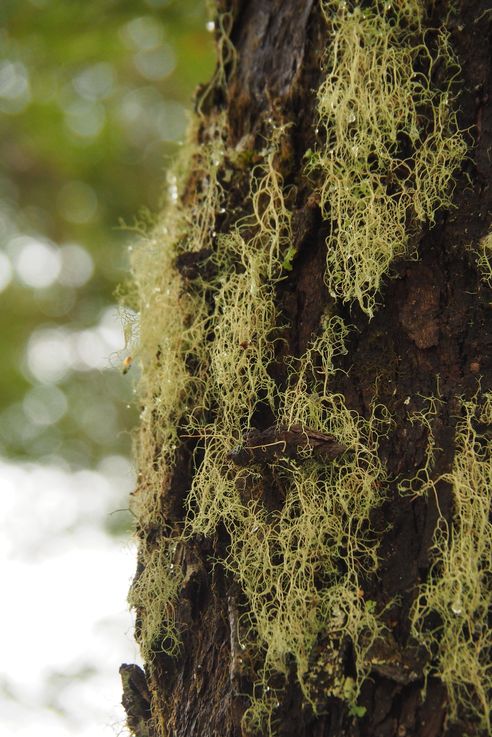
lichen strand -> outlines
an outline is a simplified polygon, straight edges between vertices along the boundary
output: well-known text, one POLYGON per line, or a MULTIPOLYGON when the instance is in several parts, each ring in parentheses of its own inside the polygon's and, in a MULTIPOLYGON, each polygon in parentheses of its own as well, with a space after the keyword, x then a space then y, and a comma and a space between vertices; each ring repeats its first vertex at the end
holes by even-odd
MULTIPOLYGON (((342 397, 332 395, 326 398, 325 411, 330 414, 330 430, 349 446, 346 459, 323 465, 311 459, 300 462, 285 460, 275 466, 276 483, 284 490, 285 498, 280 510, 268 511, 261 500, 252 500, 229 511, 227 526, 232 540, 225 565, 238 577, 251 609, 247 617, 252 639, 257 638, 259 647, 263 650, 265 672, 274 671, 288 674, 288 662, 293 658, 305 697, 315 706, 315 699, 311 696, 308 676, 310 656, 317 639, 322 634, 338 638, 344 634, 351 638, 356 658, 358 686, 365 672, 364 651, 381 627, 366 608, 361 591, 361 577, 377 567, 377 549, 370 529, 369 512, 381 502, 384 472, 374 451, 374 418, 367 422, 345 408, 342 397), (369 635, 362 646, 361 635, 363 630, 369 635)), ((332 686, 331 695, 342 696, 340 683, 332 686)))
POLYGON ((138 467, 145 470, 145 478, 133 495, 132 510, 143 527, 163 522, 160 499, 163 481, 167 477, 177 443, 177 428, 179 420, 186 408, 186 398, 195 395, 198 389, 197 381, 191 377, 186 368, 186 356, 193 353, 203 338, 203 308, 196 300, 182 293, 180 276, 174 269, 172 248, 161 241, 159 235, 165 239, 168 234, 157 232, 152 243, 145 245, 134 262, 137 273, 146 273, 145 286, 140 293, 145 301, 140 312, 140 359, 144 369, 140 382, 140 397, 144 408, 141 414, 138 444, 138 467))
POLYGON ((148 549, 141 548, 140 554, 145 561, 143 570, 133 583, 129 597, 129 604, 137 610, 137 628, 142 654, 146 662, 150 662, 156 653, 163 652, 171 656, 177 655, 180 641, 175 625, 174 605, 182 580, 181 572, 175 568, 174 557, 177 543, 170 538, 164 538, 148 549))
POLYGON ((492 231, 482 238, 479 244, 477 266, 482 279, 486 286, 492 289, 492 231))
POLYGON ((190 430, 204 440, 198 447, 205 454, 193 481, 189 502, 191 529, 208 535, 221 517, 225 516, 233 498, 237 498, 236 483, 227 454, 240 441, 244 431, 249 430, 256 408, 262 404, 274 411, 277 388, 267 369, 274 358, 277 315, 275 304, 275 287, 282 275, 282 253, 291 239, 290 224, 291 216, 285 205, 281 176, 274 170, 273 163, 282 129, 275 130, 263 164, 254 168, 251 175, 251 191, 252 215, 239 221, 232 231, 219 237, 215 260, 219 277, 214 283, 209 285, 214 299, 214 310, 210 318, 210 327, 213 337, 208 346, 209 375, 201 409, 190 418, 190 430), (203 420, 212 416, 212 421, 203 420))
POLYGON ((208 328, 208 307, 203 292, 184 289, 183 280, 175 265, 176 257, 184 251, 195 252, 210 245, 214 237, 213 228, 222 197, 217 175, 223 153, 221 119, 209 128, 209 139, 198 148, 189 141, 170 178, 168 201, 160 225, 134 250, 133 272, 140 303, 140 345, 137 355, 142 368, 138 393, 143 407, 136 447, 136 459, 140 470, 137 488, 132 496, 131 508, 136 518, 140 541, 139 556, 142 568, 131 587, 128 601, 137 611, 137 631, 142 653, 147 662, 152 662, 155 653, 163 651, 174 656, 180 643, 174 620, 174 606, 183 572, 173 559, 183 531, 179 529, 171 531, 167 528, 167 499, 163 492, 170 484, 178 438, 178 427, 188 427, 188 416, 193 408, 202 404, 206 383, 206 332, 208 328), (195 171, 195 191, 185 207, 184 187, 188 182, 189 170, 195 171))
MULTIPOLYGON (((248 602, 248 613, 241 618, 246 646, 261 654, 262 669, 245 723, 268 731, 275 706, 274 674, 288 674, 292 661, 305 697, 316 710, 317 697, 311 686, 309 661, 316 641, 321 635, 330 641, 351 638, 358 675, 350 689, 350 702, 355 705, 361 683, 367 672, 364 655, 383 627, 364 602, 360 578, 376 569, 378 552, 370 526, 370 513, 383 499, 385 473, 377 454, 378 438, 388 429, 388 417, 376 407, 368 420, 347 409, 342 396, 329 392, 327 379, 334 374, 334 358, 345 351, 344 338, 348 330, 339 318, 324 319, 321 333, 301 361, 292 363, 289 389, 276 397, 281 423, 298 424, 333 435, 348 448, 343 457, 327 465, 307 456, 298 460, 284 459, 268 467, 283 500, 276 510, 265 506, 261 472, 257 467, 236 469, 226 454, 240 436, 251 414, 250 392, 243 393, 248 373, 229 371, 227 391, 222 390, 222 405, 215 428, 208 428, 209 441, 201 467, 195 477, 190 502, 190 532, 210 535, 220 522, 225 525, 231 542, 223 565, 237 578, 248 602), (221 434, 227 427, 226 444, 221 434)), ((342 668, 341 673, 327 688, 325 694, 349 699, 342 668)), ((226 345, 234 345, 236 321, 229 321, 226 345)))
POLYGON ((430 673, 437 673, 448 690, 451 720, 464 713, 475 715, 485 730, 490 731, 490 695, 492 691, 492 667, 490 656, 492 649, 492 633, 486 622, 492 607, 490 563, 492 556, 492 525, 490 521, 490 511, 492 504, 492 462, 490 437, 479 428, 490 427, 492 420, 492 393, 487 393, 479 400, 462 401, 462 416, 457 426, 455 458, 451 471, 434 481, 430 480, 421 487, 421 493, 437 493, 437 484, 443 480, 451 486, 453 497, 453 517, 449 524, 442 515, 436 527, 432 550, 433 563, 427 580, 420 588, 411 616, 413 633, 417 639, 425 645, 431 655, 430 673))
POLYGON ((178 440, 177 433, 178 425, 194 406, 200 405, 207 381, 205 348, 208 325, 208 309, 204 294, 185 290, 182 278, 175 265, 176 257, 184 251, 195 252, 212 244, 216 212, 220 207, 222 191, 218 181, 218 171, 223 159, 223 118, 209 127, 209 140, 199 147, 189 142, 170 177, 168 199, 160 224, 135 250, 132 261, 133 273, 139 297, 140 339, 137 353, 142 369, 138 395, 143 406, 136 451, 138 467, 146 472, 133 496, 132 509, 142 528, 163 523, 162 488, 166 486, 178 440), (188 206, 184 206, 181 191, 191 168, 195 173, 195 192, 188 206))
POLYGON ((339 0, 325 0, 322 5, 330 35, 324 60, 325 78, 318 91, 318 145, 308 156, 307 170, 320 179, 319 194, 323 215, 331 225, 327 241, 327 262, 326 281, 331 294, 345 301, 356 301, 368 315, 372 316, 383 277, 396 257, 409 253, 409 236, 419 222, 433 223, 437 209, 451 205, 452 177, 465 156, 466 146, 452 110, 452 78, 458 71, 445 29, 433 33, 432 50, 427 42, 431 36, 422 29, 423 7, 419 0, 394 3, 376 2, 372 8, 339 0), (434 86, 434 66, 438 60, 446 68, 444 88, 434 86))
MULTIPOLYGON (((367 419, 350 409, 332 387, 336 361, 344 352, 349 327, 337 316, 326 315, 305 354, 287 365, 285 386, 275 383, 275 362, 283 326, 276 298, 281 282, 292 267, 293 231, 290 201, 295 202, 295 190, 287 188, 279 171, 282 145, 289 132, 286 125, 262 121, 262 131, 269 130, 264 148, 248 158, 226 147, 226 120, 207 112, 189 152, 181 185, 175 184, 161 224, 135 254, 134 269, 140 300, 140 358, 143 369, 139 394, 144 408, 138 445, 139 484, 132 503, 139 535, 142 570, 133 585, 129 600, 137 608, 140 644, 149 664, 156 652, 177 653, 179 636, 173 615, 183 577, 175 550, 199 534, 220 540, 227 546, 219 561, 240 582, 246 607, 240 619, 240 632, 257 674, 244 720, 246 732, 273 733, 280 683, 296 676, 303 694, 314 710, 325 707, 327 695, 344 699, 355 716, 361 683, 371 667, 366 653, 384 629, 373 603, 364 601, 363 580, 377 569, 378 549, 370 515, 385 497, 386 473, 378 454, 379 439, 391 426, 384 407, 373 407, 367 419), (257 466, 236 467, 229 455, 247 430, 276 422, 281 426, 299 426, 334 436, 347 450, 332 462, 320 462, 306 448, 296 456, 257 466), (177 445, 195 446, 193 475, 186 503, 186 519, 170 524, 166 491, 171 485, 177 445), (240 220, 228 201, 227 184, 237 172, 249 188, 240 220), (324 670, 326 685, 322 696, 312 674, 318 667, 324 670), (350 654, 343 656, 341 642, 350 640, 350 654), (188 259, 188 271, 179 268, 188 259)), ((327 73, 318 93, 320 142, 309 158, 308 169, 318 177, 321 209, 329 224, 326 281, 335 297, 357 302, 371 315, 382 277, 396 255, 405 252, 411 218, 433 220, 436 208, 450 203, 446 187, 463 154, 463 143, 448 108, 449 90, 439 93, 431 84, 433 57, 423 44, 422 13, 418 0, 402 0, 396 13, 377 3, 374 9, 349 10, 346 2, 331 0, 323 5, 332 35, 324 64, 327 73)), ((437 34, 442 59, 452 64, 446 36, 437 34)), ((231 51, 229 42, 223 42, 223 56, 231 51)), ((224 85, 224 63, 218 77, 224 85)))

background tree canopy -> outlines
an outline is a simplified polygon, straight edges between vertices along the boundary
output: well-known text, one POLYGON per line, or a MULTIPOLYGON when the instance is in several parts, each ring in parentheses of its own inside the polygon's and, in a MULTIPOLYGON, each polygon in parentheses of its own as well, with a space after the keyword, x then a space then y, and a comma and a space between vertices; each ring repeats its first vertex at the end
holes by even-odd
POLYGON ((10 603, 0 629, 3 669, 0 679, 1 737, 11 734, 58 737, 120 734, 124 721, 118 667, 125 654, 124 634, 130 628, 125 596, 135 563, 127 549, 129 514, 122 513, 132 482, 129 460, 131 431, 137 415, 133 394, 136 369, 122 375, 125 340, 114 291, 128 278, 128 247, 140 238, 133 225, 153 220, 165 186, 165 170, 184 133, 194 87, 209 76, 213 63, 212 36, 203 3, 196 0, 104 0, 85 3, 62 0, 1 0, 0 5, 0 300, 2 317, 0 391, 0 494, 4 511, 0 525, 3 595, 10 603))
POLYGON ((91 465, 109 453, 128 453, 135 409, 131 403, 131 379, 110 368, 121 367, 123 341, 115 307, 114 289, 127 277, 127 246, 136 238, 131 226, 145 215, 141 208, 157 211, 161 198, 166 164, 184 133, 193 89, 210 74, 212 66, 211 34, 207 32, 205 6, 195 0, 153 0, 125 2, 68 3, 63 0, 5 0, 0 9, 0 285, 4 327, 1 346, 3 358, 0 379, 0 448, 6 456, 66 461, 76 467, 91 465))

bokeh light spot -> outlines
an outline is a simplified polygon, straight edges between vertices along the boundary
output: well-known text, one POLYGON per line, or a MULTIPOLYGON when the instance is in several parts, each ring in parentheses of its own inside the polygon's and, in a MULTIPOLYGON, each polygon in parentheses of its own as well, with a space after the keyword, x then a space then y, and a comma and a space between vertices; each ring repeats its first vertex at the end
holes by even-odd
POLYGON ((8 248, 13 255, 15 269, 20 279, 28 286, 36 288, 45 288, 51 286, 57 279, 61 269, 61 260, 58 248, 46 239, 41 239, 28 236, 18 236, 10 240, 8 248))
POLYGON ((140 50, 145 50, 152 49, 160 45, 163 38, 163 27, 158 21, 149 16, 141 16, 131 20, 122 27, 121 32, 122 37, 129 47, 140 50))
POLYGON ((58 207, 64 218, 70 222, 80 224, 84 224, 92 221, 97 213, 98 203, 97 196, 93 188, 80 181, 71 181, 64 185, 58 195, 57 201, 58 207))
POLYGON ((9 284, 12 278, 12 268, 10 260, 6 254, 0 251, 0 292, 4 290, 9 284))
POLYGON ((26 66, 20 62, 6 59, 0 62, 0 112, 15 114, 22 112, 30 102, 31 96, 29 78, 28 72, 26 66))
POLYGON ((25 440, 34 435, 38 432, 38 428, 33 428, 33 426, 28 426, 22 403, 15 402, 3 410, 0 415, 0 436, 6 444, 13 441, 21 445, 25 440), (26 439, 26 430, 29 437, 26 439))
POLYGON ((58 328, 40 328, 32 333, 27 343, 27 366, 30 373, 38 381, 49 384, 58 382, 65 378, 71 369, 73 361, 69 330, 58 328))
POLYGON ((37 425, 44 426, 52 425, 62 418, 67 409, 67 401, 63 392, 55 386, 47 385, 37 385, 30 390, 25 396, 23 402, 23 407, 26 415, 31 422, 37 425))
POLYGON ((69 104, 65 110, 65 122, 70 131, 81 138, 95 138, 100 134, 105 124, 106 116, 104 105, 98 102, 80 99, 69 104))
POLYGON ((136 476, 134 465, 127 457, 115 454, 106 456, 102 459, 98 465, 98 470, 106 477, 110 478, 115 487, 120 490, 122 496, 128 494, 135 488, 136 476))
POLYGON ((110 96, 113 92, 115 77, 113 66, 109 63, 105 62, 101 62, 87 67, 73 78, 72 83, 74 88, 79 95, 89 101, 104 99, 110 96))
POLYGON ((97 404, 86 404, 77 417, 78 424, 83 428, 85 433, 97 444, 107 444, 108 438, 114 435, 118 428, 117 422, 118 418, 117 412, 114 403, 108 400, 104 400, 100 399, 97 404))
POLYGON ((79 287, 85 284, 91 277, 94 270, 94 266, 92 258, 88 251, 80 245, 74 244, 67 244, 60 249, 61 263, 61 270, 57 281, 64 286, 73 287, 79 287))
POLYGON ((109 362, 107 347, 104 341, 95 329, 87 329, 77 333, 74 337, 74 345, 77 357, 76 368, 82 371, 87 371, 106 368, 109 362))
POLYGON ((107 308, 102 312, 98 329, 99 333, 106 343, 110 351, 117 351, 122 350, 125 344, 124 330, 117 306, 112 306, 107 308))
POLYGON ((167 100, 162 104, 160 112, 158 115, 157 120, 161 140, 168 141, 178 141, 183 139, 187 124, 187 114, 185 108, 177 102, 167 100))
POLYGON ((173 49, 167 44, 158 48, 141 51, 134 55, 134 62, 135 66, 141 75, 147 79, 153 81, 157 81, 163 79, 171 74, 176 65, 176 58, 173 49))
POLYGON ((145 144, 149 137, 149 134, 152 130, 152 121, 156 121, 156 111, 158 112, 163 102, 163 98, 155 88, 147 86, 131 90, 125 94, 120 104, 119 115, 122 122, 125 127, 129 139, 135 144, 145 144))

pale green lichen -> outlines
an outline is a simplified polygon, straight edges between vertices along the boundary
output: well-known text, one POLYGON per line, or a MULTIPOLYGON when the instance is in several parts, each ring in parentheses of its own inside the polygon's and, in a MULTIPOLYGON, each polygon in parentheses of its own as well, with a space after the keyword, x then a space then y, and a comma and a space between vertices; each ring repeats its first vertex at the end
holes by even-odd
POLYGON ((227 511, 231 496, 237 496, 227 454, 239 442, 243 432, 249 429, 257 406, 262 402, 274 410, 277 388, 268 370, 275 353, 275 333, 278 321, 275 303, 275 287, 282 275, 282 252, 290 238, 290 214, 285 206, 281 178, 272 165, 282 131, 280 127, 275 130, 263 164, 252 171, 251 178, 252 215, 239 221, 232 232, 220 236, 214 258, 220 275, 216 281, 208 285, 214 300, 214 311, 210 318, 210 330, 214 334, 207 347, 208 379, 201 410, 191 417, 190 430, 203 439, 204 457, 194 477, 189 502, 193 515, 192 529, 208 534, 227 511), (202 421, 213 410, 215 416, 212 422, 202 421))
POLYGON ((461 403, 462 416, 457 425, 455 457, 451 471, 434 480, 429 479, 419 492, 437 494, 438 483, 446 482, 450 486, 453 497, 453 513, 451 523, 441 513, 436 527, 431 554, 433 562, 427 581, 421 585, 411 616, 413 634, 428 650, 431 656, 428 673, 437 673, 447 689, 450 707, 450 718, 455 719, 459 714, 468 713, 476 716, 484 729, 490 730, 490 695, 492 691, 492 664, 490 658, 492 647, 492 633, 486 622, 492 607, 490 564, 492 557, 492 525, 490 521, 490 512, 492 504, 492 463, 490 438, 476 426, 489 427, 492 421, 492 392, 461 403))
MULTIPOLYGON (((376 407, 368 421, 346 408, 343 397, 327 391, 327 378, 334 373, 333 359, 345 350, 343 337, 347 331, 339 317, 325 320, 322 334, 313 343, 299 366, 293 366, 290 387, 281 398, 280 422, 303 425, 334 436, 349 448, 344 456, 329 464, 306 458, 301 461, 283 459, 271 467, 277 484, 284 492, 284 501, 278 510, 267 509, 263 500, 262 475, 257 468, 235 468, 226 455, 232 444, 224 445, 221 433, 211 431, 203 462, 193 481, 190 524, 192 531, 210 535, 220 522, 225 525, 230 537, 229 551, 224 563, 240 583, 250 610, 242 619, 248 645, 261 652, 263 676, 256 689, 263 696, 254 698, 245 718, 251 725, 270 713, 276 700, 268 691, 272 673, 288 673, 291 661, 295 663, 297 675, 306 698, 315 706, 309 679, 309 659, 318 637, 322 635, 340 639, 342 632, 351 638, 357 666, 357 680, 353 689, 354 703, 365 673, 365 653, 382 628, 375 615, 366 607, 360 595, 361 576, 375 570, 377 563, 377 548, 370 524, 370 513, 384 498, 385 471, 377 455, 378 438, 389 428, 384 409, 380 418, 376 407)), ((237 396, 242 397, 243 378, 231 372, 228 376, 235 403, 236 423, 230 428, 231 440, 241 435, 241 417, 248 418, 250 394, 244 396, 242 409, 237 402, 237 396)), ((342 682, 332 686, 332 695, 344 696, 342 682)), ((219 414, 220 427, 224 427, 223 414, 219 414)))
MULTIPOLYGON (((278 166, 282 144, 289 133, 287 126, 272 123, 265 144, 249 174, 249 191, 242 218, 231 218, 228 228, 216 234, 217 214, 224 214, 227 167, 242 158, 228 148, 225 116, 207 120, 200 132, 201 145, 187 145, 187 156, 160 224, 135 254, 134 269, 140 301, 141 423, 137 460, 142 473, 132 506, 138 520, 143 571, 132 586, 130 600, 139 613, 141 650, 149 661, 159 649, 175 655, 179 639, 172 608, 179 594, 182 572, 175 562, 175 546, 199 533, 210 536, 220 527, 228 532, 230 543, 222 564, 240 583, 248 608, 240 619, 245 646, 257 662, 258 676, 244 720, 245 730, 272 733, 279 694, 277 680, 295 673, 306 700, 316 712, 318 699, 310 663, 320 639, 326 642, 326 659, 318 665, 331 673, 325 694, 346 700, 354 716, 363 713, 357 702, 361 684, 370 669, 368 650, 384 629, 376 611, 364 599, 360 581, 377 570, 378 550, 370 514, 384 500, 387 478, 378 454, 379 439, 391 425, 384 407, 373 406, 367 419, 347 407, 344 398, 331 390, 336 360, 346 352, 347 325, 338 317, 325 316, 303 357, 291 361, 285 386, 278 386, 272 372, 282 327, 275 295, 295 256, 289 195, 278 166), (296 425, 333 436, 348 449, 331 463, 320 463, 306 450, 296 459, 281 459, 266 469, 281 500, 266 504, 265 468, 235 466, 229 454, 260 416, 269 414, 283 427, 296 425), (196 468, 187 500, 187 517, 180 528, 149 543, 146 532, 166 529, 166 494, 173 470, 176 446, 186 438, 194 438, 196 468), (189 285, 175 265, 178 255, 206 253, 208 266, 189 285), (350 639, 356 673, 349 678, 335 655, 344 636, 350 639)), ((449 79, 441 92, 433 86, 432 67, 439 52, 450 72, 454 64, 445 32, 439 32, 433 53, 425 47, 422 4, 416 0, 399 1, 396 11, 378 2, 371 10, 332 0, 322 3, 331 34, 324 62, 325 77, 318 94, 319 142, 307 166, 317 177, 322 214, 329 224, 326 280, 332 294, 344 301, 356 301, 371 316, 382 278, 396 256, 407 253, 409 225, 415 220, 432 222, 437 208, 450 205, 449 183, 465 151, 450 107, 449 79)), ((215 84, 222 85, 235 59, 225 18, 219 36, 222 47, 215 84)))
MULTIPOLYGON (((210 236, 210 215, 219 200, 214 177, 214 167, 211 163, 206 169, 211 172, 209 179, 202 183, 202 192, 197 198, 203 206, 195 203, 191 212, 177 206, 172 196, 161 223, 135 251, 133 258, 133 271, 140 299, 139 348, 136 354, 143 368, 139 389, 143 410, 141 415, 137 454, 140 468, 146 468, 145 489, 140 485, 133 499, 133 510, 143 527, 162 519, 160 499, 163 480, 169 471, 177 443, 177 428, 182 417, 190 408, 190 403, 200 396, 202 378, 199 373, 191 375, 187 367, 190 362, 200 365, 205 339, 207 308, 203 296, 184 292, 182 279, 174 263, 181 244, 186 240, 189 250, 198 249, 210 236)), ((211 159, 216 154, 204 147, 200 155, 211 159)))
POLYGON ((416 423, 422 426, 426 432, 427 436, 425 446, 425 460, 423 464, 412 478, 400 480, 398 487, 399 491, 402 495, 418 496, 426 489, 431 481, 435 467, 436 455, 441 449, 437 447, 433 428, 433 424, 438 417, 444 403, 439 392, 439 377, 437 377, 437 395, 425 396, 419 394, 419 398, 423 401, 423 409, 413 412, 408 417, 408 421, 412 424, 416 423))
POLYGON ((218 89, 223 90, 226 88, 227 80, 234 72, 237 59, 237 54, 236 49, 230 38, 234 18, 231 12, 216 13, 216 5, 215 0, 207 0, 208 12, 210 20, 211 28, 215 33, 217 62, 214 73, 210 82, 199 95, 197 101, 197 111, 200 116, 204 105, 209 95, 218 89))
POLYGON ((175 566, 174 559, 177 543, 176 539, 168 538, 161 540, 150 549, 141 548, 140 554, 145 561, 145 566, 132 585, 129 597, 129 604, 137 610, 137 627, 143 657, 149 663, 156 653, 164 652, 171 656, 176 655, 179 649, 180 641, 175 625, 174 612, 174 603, 182 581, 181 571, 175 566))
POLYGON ((180 641, 174 623, 173 608, 183 573, 173 559, 181 533, 164 532, 167 517, 166 498, 162 492, 170 482, 180 427, 186 432, 190 412, 202 403, 206 381, 206 363, 204 357, 208 324, 208 307, 203 293, 184 291, 183 280, 176 266, 176 258, 184 251, 197 251, 212 243, 215 214, 221 203, 221 191, 217 175, 223 156, 223 125, 220 117, 210 129, 208 142, 198 148, 189 142, 171 175, 168 202, 161 221, 133 252, 133 272, 139 298, 139 346, 135 354, 142 367, 138 393, 143 406, 136 446, 137 463, 140 470, 137 488, 132 496, 131 508, 137 520, 137 528, 141 538, 139 554, 143 570, 131 586, 129 603, 137 609, 139 624, 138 637, 144 657, 150 662, 156 652, 163 651, 175 656, 180 641), (195 171, 197 183, 188 208, 184 205, 186 178, 191 167, 195 171), (159 529, 163 532, 151 545, 146 538, 147 532, 159 529))
POLYGON ((483 282, 490 288, 492 288, 492 231, 480 240, 478 252, 477 266, 481 275, 483 282))
POLYGON ((395 3, 377 2, 370 9, 338 0, 325 0, 322 5, 330 35, 323 66, 326 76, 318 91, 318 116, 319 144, 309 157, 308 170, 323 178, 319 191, 321 209, 331 228, 327 240, 327 262, 326 281, 331 294, 345 301, 356 301, 368 315, 372 316, 382 279, 397 256, 410 255, 409 236, 411 222, 434 222, 436 210, 451 205, 452 178, 465 155, 466 146, 452 109, 451 87, 456 65, 445 30, 438 31, 435 50, 429 50, 423 28, 423 4, 417 0, 395 3), (437 88, 433 81, 433 67, 437 60, 448 68, 444 89, 437 88))

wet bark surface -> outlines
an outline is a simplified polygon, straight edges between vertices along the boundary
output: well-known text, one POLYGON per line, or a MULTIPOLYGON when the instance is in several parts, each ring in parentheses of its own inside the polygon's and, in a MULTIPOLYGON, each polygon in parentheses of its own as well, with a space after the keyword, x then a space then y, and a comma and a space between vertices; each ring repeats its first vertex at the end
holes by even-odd
MULTIPOLYGON (((398 260, 380 295, 380 305, 371 322, 355 307, 338 309, 352 326, 346 355, 341 362, 334 389, 344 394, 348 407, 367 417, 374 399, 388 406, 395 428, 382 443, 381 454, 392 480, 389 498, 375 514, 374 524, 381 537, 379 571, 364 583, 365 596, 377 602, 391 634, 380 652, 373 652, 374 667, 358 702, 367 709, 363 718, 352 718, 341 701, 329 697, 318 715, 305 706, 294 676, 275 717, 279 737, 457 737, 481 734, 471 723, 446 723, 447 695, 439 680, 431 678, 422 699, 424 655, 409 638, 408 616, 418 584, 426 578, 430 566, 429 551, 439 509, 451 520, 452 498, 446 483, 439 486, 437 498, 402 498, 397 491, 397 479, 410 477, 423 465, 427 438, 425 427, 408 419, 412 413, 423 409, 425 398, 439 393, 443 403, 434 428, 438 449, 436 474, 448 472, 453 459, 457 396, 473 397, 481 380, 482 389, 491 389, 492 295, 479 280, 471 246, 490 231, 492 220, 492 25, 488 0, 460 0, 458 14, 450 23, 452 41, 462 68, 459 85, 460 125, 469 129, 470 154, 458 179, 453 210, 439 213, 436 226, 420 235, 417 260, 398 260), (398 603, 383 609, 395 596, 398 603)), ((282 164, 285 182, 296 186, 293 227, 298 252, 292 271, 279 290, 278 303, 289 326, 281 350, 286 355, 302 355, 319 326, 320 317, 330 300, 324 281, 326 227, 302 173, 302 156, 313 140, 314 97, 321 78, 320 61, 326 39, 318 5, 314 0, 239 0, 221 5, 232 15, 231 38, 238 52, 236 68, 229 76, 226 95, 232 146, 247 136, 258 136, 264 116, 275 115, 292 122, 290 147, 282 164)), ((239 662, 236 630, 243 603, 237 586, 213 561, 227 546, 225 531, 219 529, 213 540, 199 539, 181 552, 185 579, 175 613, 184 646, 176 659, 159 653, 146 674, 160 698, 153 706, 170 737, 239 737, 250 684, 239 662)), ((183 514, 182 502, 191 479, 191 440, 178 453, 167 513, 171 524, 183 514)), ((432 20, 437 26, 446 15, 446 3, 437 3, 432 20)), ((219 103, 220 93, 207 99, 209 110, 219 103)), ((350 648, 340 645, 346 661, 350 661, 350 648)), ((272 418, 265 415, 263 432, 272 424, 272 418)), ((241 187, 234 179, 228 187, 241 187)), ((237 191, 238 203, 245 193, 237 191)))

